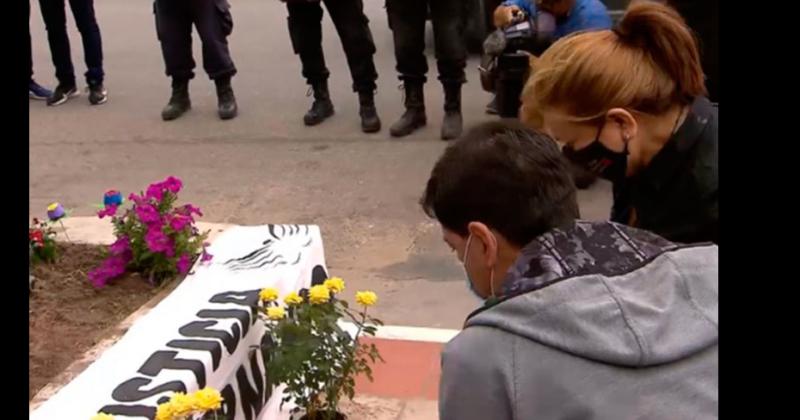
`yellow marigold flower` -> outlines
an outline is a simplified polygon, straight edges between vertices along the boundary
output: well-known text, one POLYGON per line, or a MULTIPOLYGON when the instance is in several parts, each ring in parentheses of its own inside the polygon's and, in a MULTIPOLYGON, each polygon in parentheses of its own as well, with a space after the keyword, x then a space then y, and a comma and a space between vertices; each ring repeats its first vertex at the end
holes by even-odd
POLYGON ((194 401, 193 397, 184 393, 180 392, 176 392, 170 399, 169 403, 172 407, 174 411, 174 415, 179 417, 184 416, 191 414, 194 410, 194 401))
POLYGON ((157 408, 155 420, 173 420, 173 417, 177 415, 175 408, 170 402, 165 402, 167 403, 160 404, 157 408))
POLYGON ((291 292, 284 298, 284 302, 288 305, 292 306, 293 305, 298 305, 302 303, 304 299, 295 292, 291 292))
POLYGON ((362 305, 367 307, 376 304, 378 297, 374 292, 370 291, 360 291, 356 293, 356 302, 362 305))
POLYGON ((268 307, 267 310, 267 315, 269 319, 274 320, 279 320, 284 318, 286 314, 284 308, 279 306, 277 307, 268 307))
POLYGON ((218 390, 207 387, 195 392, 194 395, 195 409, 204 411, 217 410, 221 408, 223 398, 218 390))
POLYGON ((334 277, 326 280, 325 279, 324 286, 328 288, 331 292, 338 293, 344 290, 345 286, 345 282, 340 277, 334 277))
POLYGON ((330 299, 330 292, 328 288, 324 285, 319 285, 311 287, 309 291, 309 301, 313 304, 320 304, 328 302, 330 299))
POLYGON ((277 300, 279 294, 277 289, 273 288, 265 288, 260 290, 259 296, 260 300, 266 302, 271 302, 277 300))
POLYGON ((114 420, 114 416, 101 412, 99 412, 94 416, 89 420, 114 420))

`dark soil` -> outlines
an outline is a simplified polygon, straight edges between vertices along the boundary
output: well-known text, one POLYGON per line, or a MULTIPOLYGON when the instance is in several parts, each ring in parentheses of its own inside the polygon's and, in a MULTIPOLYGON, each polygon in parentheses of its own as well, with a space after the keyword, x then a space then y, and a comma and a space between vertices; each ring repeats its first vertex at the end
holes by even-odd
POLYGON ((32 273, 36 279, 29 301, 29 399, 87 351, 110 334, 114 327, 162 290, 152 286, 144 279, 135 274, 125 275, 102 289, 95 289, 88 281, 87 273, 102 262, 104 255, 102 246, 60 243, 58 261, 53 264, 40 263, 33 268, 32 273))

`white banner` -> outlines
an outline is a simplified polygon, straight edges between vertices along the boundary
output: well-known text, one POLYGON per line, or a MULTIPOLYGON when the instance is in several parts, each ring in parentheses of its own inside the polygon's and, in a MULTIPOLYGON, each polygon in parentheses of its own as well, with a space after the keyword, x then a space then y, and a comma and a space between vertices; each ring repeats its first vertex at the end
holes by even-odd
POLYGON ((208 250, 214 257, 210 264, 194 266, 194 271, 167 297, 133 325, 121 339, 68 385, 30 414, 30 420, 87 420, 100 411, 114 415, 117 420, 153 420, 157 404, 176 391, 189 393, 206 386, 220 390, 224 399, 223 412, 229 420, 273 419, 287 416, 279 410, 280 395, 270 399, 272 391, 265 383, 262 355, 250 347, 260 343, 264 327, 250 311, 250 306, 256 302, 260 288, 275 287, 283 295, 323 282, 327 276, 322 242, 318 226, 268 225, 255 227, 232 227, 217 238, 208 250))

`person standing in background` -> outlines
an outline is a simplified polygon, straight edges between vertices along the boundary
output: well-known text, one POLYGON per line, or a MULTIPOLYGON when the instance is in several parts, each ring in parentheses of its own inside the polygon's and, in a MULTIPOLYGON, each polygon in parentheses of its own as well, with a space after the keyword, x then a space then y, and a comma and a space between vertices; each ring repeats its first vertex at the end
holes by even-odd
POLYGON ((155 0, 154 7, 157 34, 159 39, 166 68, 166 75, 172 79, 172 92, 170 100, 162 112, 162 119, 166 121, 174 120, 192 108, 189 93, 189 82, 194 76, 195 63, 192 50, 192 25, 196 27, 202 42, 203 67, 211 80, 215 82, 218 100, 218 116, 224 120, 233 119, 239 112, 230 80, 238 72, 230 56, 227 38, 232 32, 233 24, 229 1, 225 0, 155 0))
POLYGON ((387 0, 386 5, 390 28, 393 32, 397 69, 405 90, 405 112, 401 117, 390 129, 390 134, 395 137, 406 136, 427 123, 424 101, 423 85, 427 80, 428 65, 425 55, 425 26, 429 10, 433 24, 436 56, 439 78, 444 88, 445 100, 444 106, 445 114, 441 130, 441 139, 448 140, 460 137, 463 126, 461 110, 461 87, 466 82, 465 73, 467 54, 464 36, 465 6, 466 2, 462 0, 387 0))
MULTIPOLYGON (((29 98, 37 100, 45 100, 52 96, 52 92, 40 85, 34 80, 33 75, 32 49, 32 45, 30 33, 30 25, 29 27, 29 33, 27 34, 27 38, 29 50, 29 74, 30 78, 29 83, 29 98)), ((29 21, 30 19, 30 1, 28 1, 28 7, 29 21)))
MULTIPOLYGON (((41 11, 46 27, 53 62, 56 69, 56 77, 58 81, 58 85, 53 93, 47 100, 47 105, 54 106, 62 104, 74 96, 78 95, 66 24, 65 0, 39 0, 41 11)), ((82 39, 85 61, 87 68, 85 76, 89 92, 89 102, 93 105, 103 104, 107 101, 108 95, 103 83, 104 79, 102 44, 100 29, 96 20, 93 0, 69 0, 69 5, 82 39)))
MULTIPOLYGON (((376 50, 371 32, 368 25, 369 21, 364 13, 362 0, 325 0, 325 6, 336 28, 346 56, 353 82, 353 92, 358 92, 362 132, 371 133, 380 131, 381 125, 374 102, 375 83, 378 77, 373 58, 376 50)), ((313 91, 314 101, 311 108, 304 116, 304 125, 311 126, 319 124, 334 114, 334 107, 330 97, 327 81, 330 73, 326 66, 322 44, 322 24, 323 10, 319 0, 281 0, 286 3, 288 14, 288 28, 294 53, 300 56, 303 76, 313 91)))

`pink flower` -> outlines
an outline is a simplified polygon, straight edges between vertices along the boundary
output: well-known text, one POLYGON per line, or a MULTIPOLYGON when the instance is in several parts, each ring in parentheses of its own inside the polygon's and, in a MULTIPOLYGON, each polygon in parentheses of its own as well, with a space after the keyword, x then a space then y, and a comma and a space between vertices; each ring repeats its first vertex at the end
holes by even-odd
POLYGON ((156 224, 161 222, 161 217, 157 210, 152 205, 148 204, 144 204, 140 205, 137 205, 135 210, 138 217, 143 223, 149 226, 156 224))
POLYGON ((190 217, 194 214, 198 215, 202 217, 204 215, 203 214, 200 209, 190 204, 187 204, 182 207, 175 210, 180 213, 190 217))
POLYGON ((106 285, 111 280, 121 275, 126 271, 126 267, 131 258, 130 253, 125 253, 125 255, 115 255, 105 260, 101 266, 89 272, 88 276, 90 281, 96 288, 100 288, 106 285))
POLYGON ((177 214, 171 218, 170 223, 170 227, 177 232, 181 231, 188 225, 192 223, 192 219, 188 216, 177 214))
POLYGON ((145 240, 150 251, 163 253, 169 257, 174 257, 174 244, 172 240, 159 229, 150 228, 145 236, 145 240))
POLYGON ((128 200, 133 202, 137 204, 139 204, 145 201, 144 198, 140 196, 133 193, 131 193, 128 198, 128 200))
POLYGON ((162 187, 166 189, 176 195, 182 188, 182 181, 178 178, 171 176, 169 176, 166 180, 161 183, 162 187))
POLYGON ((116 215, 118 207, 117 205, 108 205, 110 206, 106 206, 104 210, 99 211, 97 214, 100 219, 102 219, 106 217, 112 217, 116 215))
POLYGON ((163 197, 164 187, 162 183, 155 183, 148 186, 145 196, 145 198, 150 199, 154 199, 158 202, 162 201, 163 197))
POLYGON ((185 253, 181 255, 181 256, 178 260, 176 266, 180 274, 184 274, 188 273, 188 272, 191 267, 191 260, 189 255, 185 253))
POLYGON ((212 260, 213 256, 212 254, 208 253, 206 249, 204 247, 201 256, 201 263, 205 263, 212 260))
POLYGON ((126 236, 121 236, 120 238, 111 245, 110 244, 109 250, 112 255, 123 255, 126 251, 130 251, 130 239, 126 236))

